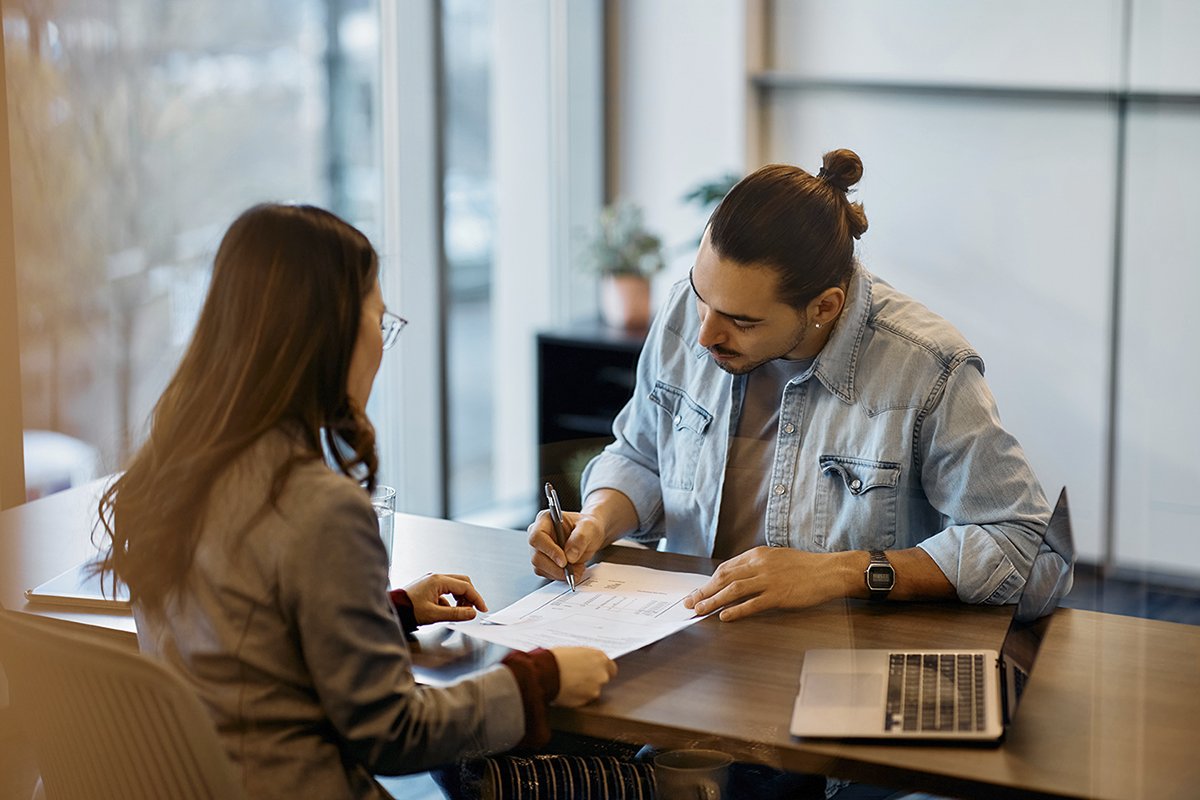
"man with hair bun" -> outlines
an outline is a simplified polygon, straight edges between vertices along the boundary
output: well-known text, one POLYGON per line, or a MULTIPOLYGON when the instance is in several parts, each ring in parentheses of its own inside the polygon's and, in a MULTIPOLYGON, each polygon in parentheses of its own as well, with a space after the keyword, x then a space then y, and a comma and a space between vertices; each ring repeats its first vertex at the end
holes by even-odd
POLYGON ((568 568, 578 577, 597 551, 621 537, 679 552, 724 560, 711 579, 686 601, 701 615, 720 610, 720 620, 731 621, 769 609, 800 608, 843 597, 1004 604, 1017 599, 1050 517, 1050 506, 1017 440, 1003 428, 977 352, 948 322, 867 271, 854 257, 854 242, 868 229, 864 209, 846 197, 863 173, 858 155, 844 148, 826 154, 817 176, 791 165, 766 165, 740 181, 716 208, 706 227, 689 279, 676 284, 652 325, 639 361, 635 394, 613 423, 616 440, 589 464, 582 478, 583 510, 564 514, 570 535, 563 550, 556 545, 545 512, 529 527, 533 568, 540 575, 562 580, 568 568))

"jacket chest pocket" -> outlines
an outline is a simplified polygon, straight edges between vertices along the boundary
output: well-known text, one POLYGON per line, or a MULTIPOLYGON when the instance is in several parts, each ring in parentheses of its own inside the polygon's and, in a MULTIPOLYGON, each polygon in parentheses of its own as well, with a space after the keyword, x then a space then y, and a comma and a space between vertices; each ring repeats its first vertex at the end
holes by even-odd
POLYGON ((896 536, 897 496, 901 468, 899 463, 823 454, 818 461, 819 471, 815 513, 814 543, 828 550, 855 550, 887 549, 894 545, 896 536))
POLYGON ((662 413, 658 428, 659 474, 663 487, 687 490, 693 489, 704 436, 712 421, 712 415, 699 405, 680 389, 658 381, 648 398, 659 407, 662 413))

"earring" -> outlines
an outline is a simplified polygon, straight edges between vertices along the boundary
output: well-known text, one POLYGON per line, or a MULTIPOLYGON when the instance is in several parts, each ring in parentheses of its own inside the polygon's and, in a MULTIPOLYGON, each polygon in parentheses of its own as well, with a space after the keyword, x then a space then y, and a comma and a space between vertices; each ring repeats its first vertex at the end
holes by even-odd
POLYGON ((815 323, 815 328, 820 329, 821 325, 820 323, 815 323))

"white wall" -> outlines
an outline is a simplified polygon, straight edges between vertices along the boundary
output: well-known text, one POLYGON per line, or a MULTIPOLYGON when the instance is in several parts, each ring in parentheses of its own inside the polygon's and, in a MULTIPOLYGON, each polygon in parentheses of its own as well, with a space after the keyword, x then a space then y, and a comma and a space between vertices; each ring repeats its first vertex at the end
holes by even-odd
POLYGON ((478 345, 491 351, 496 376, 493 439, 495 496, 502 505, 533 501, 537 494, 536 361, 535 338, 538 331, 595 311, 593 299, 580 296, 592 286, 571 264, 574 232, 598 213, 602 200, 601 72, 602 62, 601 9, 598 0, 559 3, 554 0, 510 0, 494 18, 492 93, 492 140, 497 212, 492 288, 492 338, 478 345))
POLYGON ((684 204, 680 198, 697 184, 731 171, 745 172, 746 132, 744 109, 747 86, 745 78, 745 10, 742 3, 725 0, 619 0, 611 5, 614 25, 610 123, 610 179, 613 197, 631 199, 645 208, 647 227, 659 233, 675 254, 668 269, 655 282, 656 297, 663 297, 667 286, 688 273, 706 217, 700 210, 684 204))
POLYGON ((429 155, 437 151, 436 59, 434 8, 429 4, 383 4, 379 7, 382 32, 380 97, 383 183, 383 226, 381 286, 387 306, 413 317, 414 322, 382 362, 368 408, 370 417, 377 422, 377 444, 381 455, 379 480, 398 489, 397 508, 412 513, 435 515, 442 511, 442 390, 438 380, 443 360, 439 340, 442 325, 437 267, 441 250, 438 164, 429 155))
POLYGON ((1115 103, 1102 92, 1119 89, 1122 70, 1122 0, 991 0, 967 4, 944 0, 914 0, 901 4, 872 0, 849 0, 835 5, 809 0, 784 0, 770 31, 772 67, 796 78, 841 82, 845 88, 786 87, 764 93, 765 160, 798 160, 814 168, 822 151, 846 145, 862 155, 865 171, 859 193, 872 223, 859 251, 866 266, 929 305, 961 329, 983 355, 1004 423, 1019 438, 1050 499, 1063 484, 1070 488, 1075 533, 1081 557, 1094 562, 1105 558, 1114 231, 1118 124, 1115 103), (944 87, 986 90, 974 93, 942 91, 944 87))
POLYGON ((536 372, 534 346, 536 331, 553 322, 552 303, 556 295, 549 279, 555 252, 552 224, 555 219, 553 197, 550 61, 550 8, 546 0, 520 0, 494 16, 493 65, 493 161, 496 186, 496 216, 492 298, 493 338, 478 345, 492 352, 494 376, 504 384, 494 387, 494 445, 497 497, 534 488, 536 427, 534 418, 536 372))
MULTIPOLYGON (((1142 100, 1132 103, 1127 134, 1128 165, 1123 220, 1117 439, 1116 562, 1174 572, 1200 572, 1200 419, 1195 411, 1200 394, 1200 363, 1191 322, 1196 298, 1200 295, 1200 151, 1200 102, 1142 100)), ((1185 0, 1138 0, 1134 4, 1129 83, 1135 90, 1177 92, 1200 96, 1200 48, 1195 47, 1200 25, 1200 4, 1185 0)))
POLYGON ((1115 122, 1103 107, 1077 104, 905 96, 825 90, 781 93, 769 99, 770 160, 793 162, 815 173, 823 151, 849 146, 864 159, 864 176, 855 199, 863 201, 871 226, 860 242, 859 255, 866 267, 952 321, 982 354, 1004 423, 1022 443, 1048 494, 1065 484, 1070 487, 1073 519, 1081 551, 1094 561, 1102 551, 1105 423, 1107 416, 1110 288, 1114 174, 1115 122))
POLYGON ((1131 89, 1147 91, 1160 91, 1197 92, 1200 88, 1200 49, 1197 45, 1197 39, 1200 35, 1200 4, 1192 0, 1134 0, 1132 7, 1129 83, 1131 89))
POLYGON ((1200 359, 1193 316, 1200 290, 1200 108, 1137 103, 1129 120, 1129 170, 1124 208, 1124 236, 1118 407, 1117 476, 1117 561, 1124 564, 1142 564, 1170 572, 1200 565, 1200 417, 1200 359))
POLYGON ((1104 561, 1109 513, 1109 464, 1115 463, 1114 554, 1120 564, 1200 574, 1200 432, 1192 406, 1200 392, 1200 366, 1181 322, 1200 287, 1200 236, 1193 221, 1200 213, 1200 58, 1200 5, 1186 0, 1132 0, 1126 20, 1124 0, 905 0, 791 0, 696 3, 618 2, 620 73, 613 169, 619 193, 648 207, 651 221, 676 238, 694 235, 702 222, 676 202, 681 189, 728 166, 740 169, 785 160, 815 171, 824 150, 844 146, 858 150, 866 166, 859 193, 872 223, 859 251, 867 266, 952 320, 982 352, 1005 423, 1019 436, 1049 495, 1068 485, 1082 558, 1104 561), (1169 102, 1131 100, 1123 203, 1117 196, 1121 119, 1115 94, 1125 90, 1192 94, 1169 102), (745 63, 764 53, 759 86, 755 89, 745 63), (1119 342, 1116 405, 1111 408, 1113 341, 1119 342), (766 14, 759 47, 745 20, 766 14), (1110 461, 1109 436, 1115 414, 1116 462, 1110 461))
POLYGON ((968 85, 1039 86, 1050 88, 1108 88, 1118 80, 1122 0, 907 0, 898 3, 893 0, 776 0, 770 36, 773 68, 804 76, 875 81, 968 85))

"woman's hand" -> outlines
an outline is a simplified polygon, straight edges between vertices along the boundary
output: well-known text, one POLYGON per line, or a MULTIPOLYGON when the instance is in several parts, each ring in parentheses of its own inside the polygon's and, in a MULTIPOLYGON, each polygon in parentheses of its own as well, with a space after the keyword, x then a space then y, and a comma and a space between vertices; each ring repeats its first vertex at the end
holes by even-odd
POLYGON ((404 587, 412 603, 414 616, 419 625, 445 621, 458 621, 469 620, 475 617, 477 609, 483 612, 488 610, 486 604, 468 576, 457 574, 429 574, 404 587))
POLYGON ((560 691, 552 703, 566 707, 577 707, 597 699, 600 695, 602 687, 617 674, 617 664, 600 650, 589 647, 557 647, 550 650, 558 663, 560 691))

